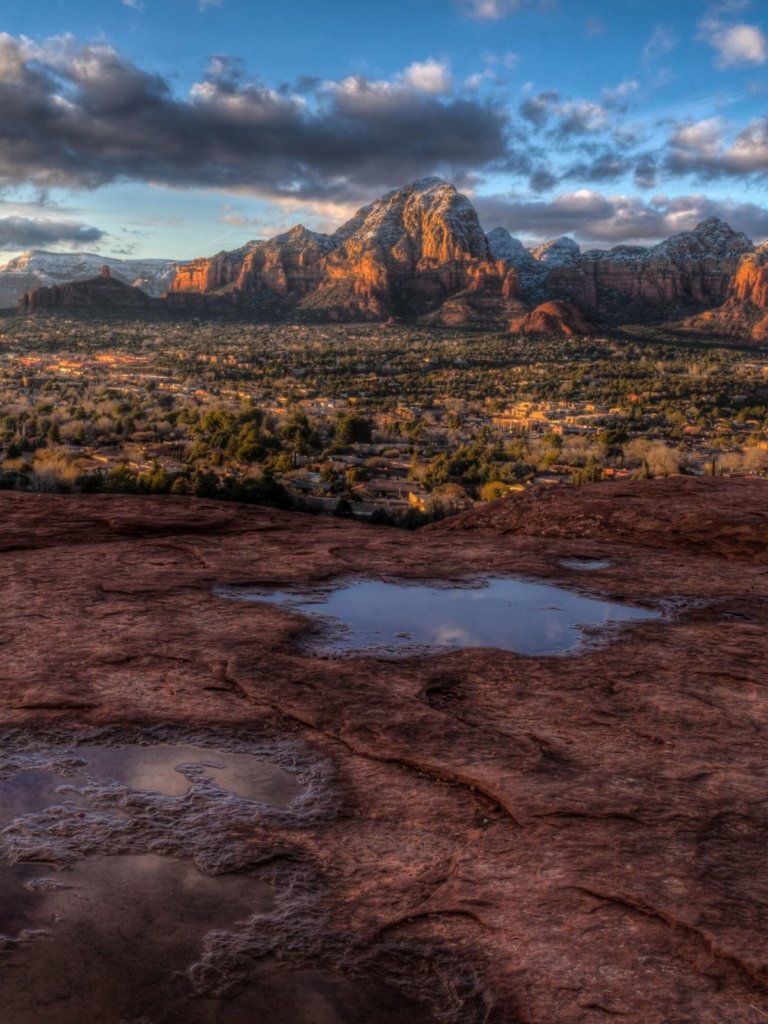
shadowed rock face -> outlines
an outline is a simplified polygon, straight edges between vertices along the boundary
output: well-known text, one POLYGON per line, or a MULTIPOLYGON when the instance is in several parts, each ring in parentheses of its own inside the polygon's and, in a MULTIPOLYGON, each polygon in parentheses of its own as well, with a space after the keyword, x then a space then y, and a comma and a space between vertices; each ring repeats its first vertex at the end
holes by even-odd
POLYGON ((83 308, 101 311, 122 310, 147 310, 155 308, 160 304, 139 288, 127 285, 110 275, 106 266, 107 273, 94 278, 36 289, 21 296, 19 306, 20 312, 34 312, 42 310, 53 310, 65 308, 83 308))
MULTIPOLYGON (((233 957, 238 949, 220 942, 197 977, 210 994, 226 963, 239 963, 241 988, 218 1020, 247 1020, 253 992, 268 992, 271 963, 299 973, 302 990, 339 1006, 364 978, 381 981, 380 1024, 396 1013, 419 1020, 597 1024, 610 1015, 648 1024, 753 1024, 768 999, 768 869, 765 856, 766 659, 768 655, 768 586, 765 575, 768 484, 758 481, 671 479, 529 492, 414 535, 314 517, 184 499, 2 494, 0 642, 3 650, 0 726, 7 736, 98 734, 108 728, 176 728, 195 746, 202 730, 292 744, 326 764, 321 811, 299 825, 282 811, 264 822, 227 818, 225 870, 247 873, 291 898, 286 918, 269 917, 269 957, 233 957), (610 644, 573 657, 528 657, 483 648, 387 663, 375 658, 321 659, 296 644, 308 621, 289 609, 219 599, 216 585, 310 586, 338 577, 463 578, 486 572, 532 576, 626 602, 667 602, 668 620, 632 625, 610 644), (573 559, 609 563, 588 573, 567 566, 573 559)), ((38 826, 46 842, 73 843, 82 832, 73 816, 56 828, 48 817, 6 836, 2 850, 29 848, 38 826)), ((220 838, 207 817, 199 817, 207 853, 212 858, 220 838)), ((151 806, 143 809, 148 829, 166 829, 171 819, 151 806)), ((110 835, 130 834, 131 818, 121 818, 110 835)), ((132 846, 123 853, 164 855, 155 849, 132 846)))

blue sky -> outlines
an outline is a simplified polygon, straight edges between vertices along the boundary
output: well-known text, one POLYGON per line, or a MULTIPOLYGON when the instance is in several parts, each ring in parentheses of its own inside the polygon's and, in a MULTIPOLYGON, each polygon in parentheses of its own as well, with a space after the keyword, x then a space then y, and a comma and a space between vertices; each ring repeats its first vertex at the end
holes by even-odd
POLYGON ((416 177, 440 173, 472 196, 487 230, 501 223, 529 243, 568 232, 587 247, 636 242, 647 244, 717 214, 760 241, 768 236, 768 6, 760 0, 679 1, 629 0, 393 0, 388 3, 226 0, 4 0, 0 29, 0 245, 8 254, 28 247, 87 248, 110 254, 191 258, 276 233, 299 221, 319 230, 331 230, 360 205, 416 177))

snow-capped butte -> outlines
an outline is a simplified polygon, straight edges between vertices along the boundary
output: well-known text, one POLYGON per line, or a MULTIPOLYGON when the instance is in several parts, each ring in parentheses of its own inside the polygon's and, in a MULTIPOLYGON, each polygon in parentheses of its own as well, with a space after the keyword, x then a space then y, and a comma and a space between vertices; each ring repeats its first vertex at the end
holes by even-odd
POLYGON ((547 242, 533 249, 532 254, 534 258, 541 263, 550 266, 565 266, 574 265, 581 254, 580 246, 571 237, 563 236, 547 242))

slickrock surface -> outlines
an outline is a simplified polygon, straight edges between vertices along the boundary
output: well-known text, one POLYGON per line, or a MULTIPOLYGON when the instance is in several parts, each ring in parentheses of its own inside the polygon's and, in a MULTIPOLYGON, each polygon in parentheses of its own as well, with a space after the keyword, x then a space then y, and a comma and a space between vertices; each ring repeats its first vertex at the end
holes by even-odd
POLYGON ((766 535, 768 484, 761 481, 672 480, 534 491, 415 534, 275 511, 184 499, 0 494, 1 727, 49 730, 158 725, 243 730, 274 738, 292 738, 332 765, 332 812, 304 825, 276 822, 252 837, 264 857, 272 850, 271 879, 301 870, 325 912, 303 922, 299 902, 293 932, 315 930, 296 969, 346 972, 352 951, 368 950, 382 981, 395 980, 410 999, 430 995, 423 1020, 499 1024, 596 1024, 614 1018, 637 1024, 757 1024, 768 1015, 768 602, 766 535), (486 572, 531 575, 629 602, 666 602, 667 619, 624 629, 613 641, 571 657, 528 657, 481 649, 402 661, 313 658, 293 643, 307 623, 285 608, 221 599, 213 591, 221 583, 308 584, 338 576, 467 577, 486 572), (561 567, 562 558, 607 558, 611 567, 587 573, 561 567))

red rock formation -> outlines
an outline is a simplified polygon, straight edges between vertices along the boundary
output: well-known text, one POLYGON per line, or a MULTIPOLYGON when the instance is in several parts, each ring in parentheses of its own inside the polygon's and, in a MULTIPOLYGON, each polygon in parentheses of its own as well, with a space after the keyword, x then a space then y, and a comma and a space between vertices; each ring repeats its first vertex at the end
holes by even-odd
POLYGON ((675 326, 678 330, 725 337, 734 337, 740 340, 759 344, 768 340, 768 254, 768 243, 743 257, 729 287, 727 298, 721 306, 685 320, 675 326))
POLYGON ((329 250, 329 236, 316 234, 299 225, 287 233, 253 247, 243 260, 235 285, 238 291, 270 291, 281 297, 303 295, 317 287, 323 278, 319 263, 329 250))
MULTIPOLYGON (((284 315, 338 320, 404 318, 425 315, 444 323, 498 324, 521 316, 520 302, 534 306, 559 301, 576 307, 590 320, 612 325, 647 321, 664 322, 719 306, 732 293, 735 304, 765 309, 768 273, 749 239, 715 217, 652 248, 624 246, 581 253, 574 239, 561 237, 529 251, 501 227, 485 235, 472 204, 449 184, 429 177, 387 195, 361 210, 332 236, 315 234, 300 226, 287 234, 181 267, 168 298, 175 305, 194 305, 198 303, 234 302, 284 315)), ((768 329, 751 313, 747 318, 740 314, 719 333, 746 332, 757 341, 768 329)), ((557 316, 536 314, 545 331, 558 330, 557 316)), ((706 318, 684 330, 715 330, 706 318)), ((588 333, 581 321, 575 333, 588 333)), ((562 322, 575 320, 572 310, 562 322)))
POLYGON ((246 246, 229 252, 223 251, 210 258, 199 258, 180 266, 169 293, 173 295, 180 293, 209 293, 228 287, 238 280, 245 258, 256 243, 250 243, 246 246))
POLYGON ((427 311, 439 305, 451 295, 466 289, 480 293, 491 287, 501 288, 506 277, 506 268, 492 260, 487 240, 471 203, 451 186, 436 179, 426 179, 386 196, 361 211, 337 233, 338 243, 324 262, 324 280, 308 305, 316 312, 324 308, 339 314, 379 318, 387 312, 410 313, 427 311))
POLYGON ((549 272, 545 287, 548 294, 567 298, 582 308, 615 319, 612 305, 621 318, 631 310, 642 319, 649 314, 668 317, 673 310, 680 308, 712 305, 724 301, 742 256, 752 248, 747 238, 734 232, 720 221, 713 219, 698 226, 695 231, 676 236, 650 249, 621 247, 605 252, 587 252, 580 257, 575 265, 555 268, 549 272))
POLYGON ((753 253, 747 255, 742 260, 729 291, 729 301, 749 303, 761 309, 768 309, 768 244, 762 246, 753 253))
POLYGON ((595 333, 595 326, 590 323, 576 306, 570 303, 559 301, 550 301, 540 305, 528 314, 512 321, 509 328, 512 333, 535 334, 557 334, 569 336, 588 336, 595 333))
POLYGON ((214 294, 228 290, 239 296, 256 296, 267 293, 288 301, 299 313, 336 319, 379 319, 394 315, 409 315, 434 309, 452 295, 465 290, 474 294, 499 293, 507 300, 517 297, 517 279, 515 270, 492 258, 484 232, 470 203, 451 186, 437 179, 426 179, 391 193, 360 211, 333 236, 315 234, 301 227, 267 242, 254 243, 233 253, 221 253, 209 261, 199 260, 182 269, 174 283, 171 296, 174 300, 187 293, 214 294))

